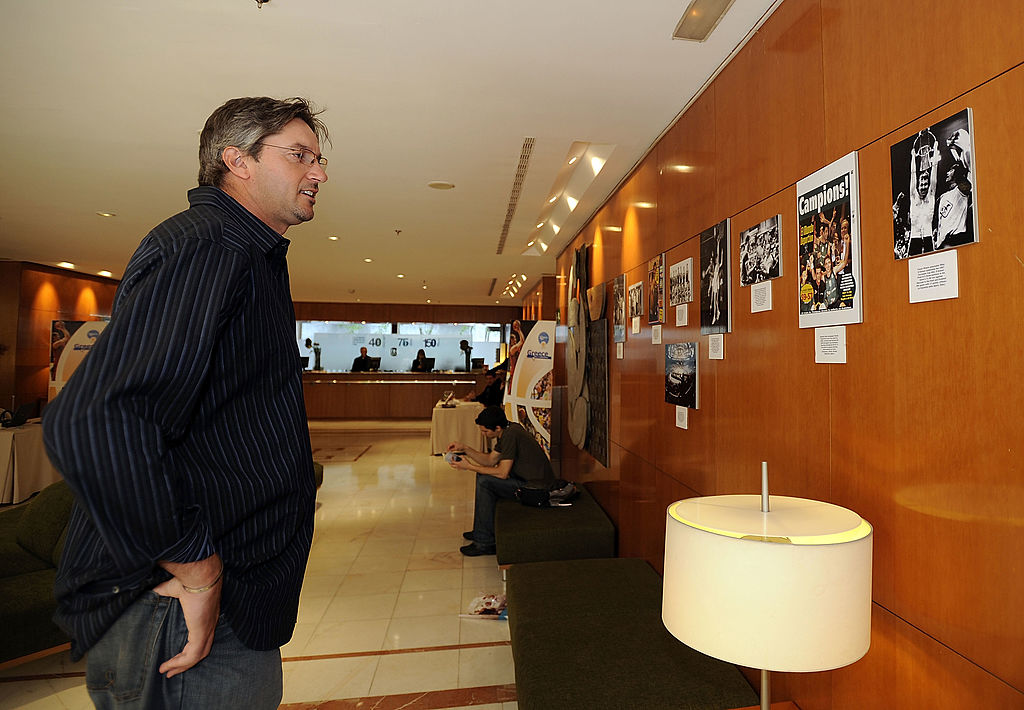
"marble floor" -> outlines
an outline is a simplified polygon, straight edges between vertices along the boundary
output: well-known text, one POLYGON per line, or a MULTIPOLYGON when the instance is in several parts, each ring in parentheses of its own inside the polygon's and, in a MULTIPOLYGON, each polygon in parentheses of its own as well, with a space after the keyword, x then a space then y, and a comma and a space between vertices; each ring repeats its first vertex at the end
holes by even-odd
MULTIPOLYGON (((504 593, 502 580, 494 557, 464 558, 457 550, 464 542, 460 534, 472 525, 473 477, 451 469, 438 457, 430 456, 429 424, 386 428, 310 422, 315 448, 318 432, 330 431, 334 446, 340 430, 355 450, 370 446, 356 461, 327 464, 317 500, 316 529, 300 601, 298 621, 292 640, 283 648, 284 710, 337 710, 356 708, 424 710, 472 707, 476 710, 516 709, 513 664, 506 621, 459 617, 481 593, 504 593)), ((84 686, 84 663, 74 663, 63 653, 0 672, 0 708, 84 710, 91 707, 84 686)))

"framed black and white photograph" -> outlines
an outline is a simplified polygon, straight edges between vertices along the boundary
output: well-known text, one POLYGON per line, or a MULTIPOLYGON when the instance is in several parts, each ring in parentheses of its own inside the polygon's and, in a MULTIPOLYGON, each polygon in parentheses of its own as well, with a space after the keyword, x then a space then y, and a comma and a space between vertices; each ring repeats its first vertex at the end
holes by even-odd
POLYGON ((648 266, 648 324, 662 324, 665 319, 665 255, 662 253, 649 261, 648 266))
POLYGON ((613 341, 617 343, 625 342, 626 338, 626 297, 625 274, 621 274, 613 280, 613 341))
POLYGON ((669 271, 669 305, 676 306, 692 302, 693 298, 693 258, 691 257, 670 266, 669 271))
POLYGON ((643 292, 644 286, 643 282, 638 282, 629 286, 628 293, 628 305, 629 309, 628 314, 629 318, 639 317, 643 315, 643 292))
POLYGON ((799 327, 804 328, 861 323, 863 295, 861 287, 860 254, 859 179, 857 153, 853 152, 797 182, 797 191, 799 310, 799 327))
POLYGON ((781 215, 777 215, 741 232, 739 240, 739 250, 740 284, 744 287, 772 279, 779 278, 782 274, 781 221, 781 215))
POLYGON ((894 246, 894 258, 902 259, 977 242, 979 233, 976 207, 972 110, 967 108, 944 120, 920 130, 913 135, 891 146, 892 206, 894 246))
POLYGON ((665 345, 665 401, 670 404, 695 409, 699 406, 698 347, 697 342, 685 342, 665 345))
POLYGON ((729 220, 726 219, 703 231, 700 236, 700 267, 701 271, 700 302, 700 331, 702 335, 731 332, 731 300, 729 250, 729 220))

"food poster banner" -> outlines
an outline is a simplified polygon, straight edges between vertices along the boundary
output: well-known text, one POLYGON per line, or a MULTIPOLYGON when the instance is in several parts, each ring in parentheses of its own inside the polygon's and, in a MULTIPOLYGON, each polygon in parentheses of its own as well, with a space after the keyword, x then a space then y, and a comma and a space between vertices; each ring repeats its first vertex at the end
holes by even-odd
POLYGON ((551 414, 555 336, 555 320, 527 321, 515 320, 512 325, 509 342, 508 373, 504 407, 509 422, 520 424, 539 442, 550 458, 551 436, 551 414))

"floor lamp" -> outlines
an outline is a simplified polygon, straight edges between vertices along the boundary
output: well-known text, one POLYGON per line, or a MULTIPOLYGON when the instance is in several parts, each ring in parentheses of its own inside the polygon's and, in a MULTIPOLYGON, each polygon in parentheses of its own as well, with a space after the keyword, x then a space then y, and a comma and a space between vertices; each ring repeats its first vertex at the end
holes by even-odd
POLYGON ((830 670, 853 663, 866 653, 870 644, 872 527, 857 514, 839 506, 811 500, 768 495, 766 465, 762 463, 762 495, 727 495, 686 499, 672 504, 667 511, 662 620, 670 633, 688 646, 715 658, 761 670, 761 709, 770 708, 769 671, 806 672, 830 670))

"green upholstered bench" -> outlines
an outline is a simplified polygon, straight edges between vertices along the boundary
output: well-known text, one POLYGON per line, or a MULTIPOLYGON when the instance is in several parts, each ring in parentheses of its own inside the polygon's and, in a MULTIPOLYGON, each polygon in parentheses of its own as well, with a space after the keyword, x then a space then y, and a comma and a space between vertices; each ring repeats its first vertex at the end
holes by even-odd
POLYGON ((504 566, 517 563, 558 560, 613 557, 615 553, 615 527, 599 504, 589 493, 583 485, 579 485, 580 493, 568 507, 538 508, 524 506, 514 500, 499 500, 495 514, 495 533, 498 564, 504 566))
POLYGON ((60 481, 47 487, 24 505, 0 510, 0 629, 0 664, 44 651, 71 641, 52 620, 56 607, 53 589, 57 565, 62 551, 72 504, 72 494, 64 482, 60 481))
POLYGON ((758 705, 758 697, 737 667, 694 651, 670 635, 661 622, 661 578, 645 560, 624 558, 609 558, 515 564, 508 569, 506 590, 519 710, 664 710, 722 710, 758 705))

